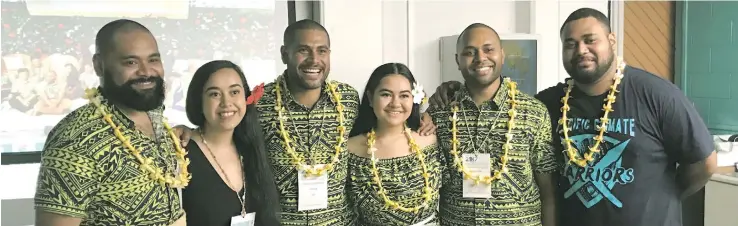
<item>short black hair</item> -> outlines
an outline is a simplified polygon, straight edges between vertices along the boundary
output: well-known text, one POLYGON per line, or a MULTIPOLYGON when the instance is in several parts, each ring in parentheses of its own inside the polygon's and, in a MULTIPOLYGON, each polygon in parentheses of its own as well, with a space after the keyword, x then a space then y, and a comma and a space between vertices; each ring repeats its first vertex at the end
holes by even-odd
POLYGON ((465 34, 468 31, 477 28, 483 28, 490 29, 494 33, 498 40, 500 40, 500 37, 496 30, 489 26, 483 23, 473 23, 465 28, 457 38, 457 43, 456 41, 457 48, 460 43, 461 39, 465 34))
POLYGON ((100 29, 96 35, 95 40, 96 54, 106 55, 112 51, 114 47, 113 40, 115 36, 118 32, 137 30, 142 30, 151 33, 150 30, 140 23, 132 20, 126 19, 120 19, 113 21, 106 24, 100 29))
POLYGON ((605 30, 609 33, 611 32, 610 21, 608 17, 604 14, 598 10, 591 8, 585 8, 587 7, 578 9, 570 14, 567 18, 562 25, 560 29, 560 34, 563 34, 564 29, 568 23, 581 19, 592 17, 599 21, 605 28, 605 30))
POLYGON ((328 38, 328 45, 330 45, 330 37, 325 27, 316 21, 308 19, 304 19, 291 24, 285 29, 283 39, 283 45, 286 46, 293 42, 295 37, 298 30, 303 30, 312 29, 319 30, 324 32, 328 38))

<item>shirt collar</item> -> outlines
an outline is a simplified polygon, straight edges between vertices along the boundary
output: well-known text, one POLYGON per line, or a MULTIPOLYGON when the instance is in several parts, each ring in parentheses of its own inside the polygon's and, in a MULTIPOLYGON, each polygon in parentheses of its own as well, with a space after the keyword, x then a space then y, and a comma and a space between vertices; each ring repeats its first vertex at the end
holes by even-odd
MULTIPOLYGON (((508 86, 506 86, 504 81, 505 77, 500 76, 500 81, 499 86, 496 92, 490 101, 486 101, 482 104, 489 104, 496 109, 498 109, 505 104, 508 97, 508 86)), ((465 101, 472 104, 476 105, 471 95, 471 94, 466 85, 463 85, 459 91, 457 95, 458 95, 456 99, 461 101, 465 101)))
MULTIPOLYGON (((286 75, 287 77, 287 71, 285 70, 282 75, 280 75, 277 79, 275 83, 280 86, 281 98, 283 101, 283 103, 294 103, 303 106, 297 102, 291 93, 288 87, 287 82, 286 75)), ((329 93, 327 83, 328 83, 327 78, 323 83, 321 87, 321 95, 319 99, 318 98, 318 103, 320 103, 324 98, 329 96, 329 93)))

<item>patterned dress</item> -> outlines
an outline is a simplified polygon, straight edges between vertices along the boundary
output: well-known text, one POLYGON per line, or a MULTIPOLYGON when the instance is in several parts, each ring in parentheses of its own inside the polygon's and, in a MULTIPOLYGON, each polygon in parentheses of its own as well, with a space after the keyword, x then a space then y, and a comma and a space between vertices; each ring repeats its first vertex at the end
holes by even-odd
MULTIPOLYGON (((422 152, 426 154, 425 162, 430 175, 431 186, 434 193, 433 198, 428 207, 416 213, 393 210, 386 207, 384 200, 377 194, 378 186, 373 180, 374 176, 371 171, 371 159, 350 154, 348 159, 350 177, 348 193, 352 203, 352 208, 357 214, 357 226, 404 226, 416 224, 430 218, 434 219, 427 223, 437 222, 436 216, 438 205, 438 190, 441 185, 441 177, 444 165, 440 151, 435 144, 422 148, 422 152)), ((406 207, 414 207, 421 204, 424 185, 423 170, 415 154, 405 156, 379 160, 377 164, 383 187, 387 190, 390 199, 398 202, 406 207)))
MULTIPOLYGON (((345 188, 347 175, 346 162, 348 155, 345 142, 341 145, 344 149, 339 157, 340 161, 328 175, 328 208, 308 211, 298 211, 298 172, 290 156, 285 149, 278 125, 277 111, 275 110, 276 100, 275 83, 268 83, 264 89, 264 96, 260 100, 257 107, 261 113, 260 121, 263 127, 270 161, 274 171, 276 183, 280 193, 281 217, 281 222, 283 226, 300 225, 340 226, 352 224, 353 217, 345 196, 345 188)), ((329 163, 333 157, 338 134, 337 128, 339 124, 337 118, 338 113, 333 102, 325 88, 316 104, 310 109, 296 102, 286 87, 281 85, 282 102, 284 107, 289 113, 285 112, 288 119, 283 122, 292 140, 291 146, 303 157, 308 165, 329 163)), ((341 102, 344 106, 343 115, 345 120, 343 126, 347 128, 343 138, 348 141, 348 135, 358 111, 359 96, 356 90, 349 85, 337 82, 337 91, 341 96, 341 102)))
MULTIPOLYGON (((512 147, 508 156, 508 166, 509 172, 504 174, 501 180, 493 182, 490 199, 470 198, 463 198, 463 175, 457 171, 451 153, 451 126, 452 106, 428 110, 437 128, 437 136, 448 167, 443 179, 439 212, 442 225, 462 226, 469 225, 501 225, 534 226, 541 225, 541 206, 539 190, 534 178, 534 173, 553 173, 557 168, 551 143, 551 129, 550 118, 544 105, 533 97, 519 91, 516 96, 517 100, 515 126, 513 133, 512 147)), ((495 96, 478 107, 471 98, 468 90, 464 87, 458 92, 455 98, 460 108, 457 125, 460 144, 457 150, 461 153, 490 153, 491 169, 500 169, 500 158, 503 154, 502 146, 505 142, 509 117, 508 86, 501 85, 495 96)))
MULTIPOLYGON (((180 204, 177 190, 161 185, 149 178, 148 174, 141 170, 139 162, 129 152, 115 136, 110 126, 103 120, 101 115, 95 113, 96 107, 90 103, 67 115, 50 133, 42 154, 41 165, 35 198, 35 208, 47 212, 84 219, 81 225, 170 225, 184 214, 180 204)), ((162 108, 148 112, 156 132, 156 139, 152 139, 136 129, 133 121, 128 118, 117 108, 103 100, 103 104, 113 115, 112 120, 121 127, 121 132, 130 139, 133 146, 142 151, 143 157, 153 157, 155 166, 161 168, 170 174, 176 170, 176 165, 174 144, 163 127, 162 108)))

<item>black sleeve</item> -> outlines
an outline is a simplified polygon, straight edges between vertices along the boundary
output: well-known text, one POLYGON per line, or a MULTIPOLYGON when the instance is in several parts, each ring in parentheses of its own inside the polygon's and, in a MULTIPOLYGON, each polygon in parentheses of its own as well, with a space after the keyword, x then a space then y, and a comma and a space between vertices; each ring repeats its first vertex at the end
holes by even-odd
POLYGON ((714 150, 713 138, 693 104, 680 90, 675 87, 671 87, 665 92, 654 91, 661 93, 658 97, 657 104, 661 116, 660 123, 664 146, 668 155, 680 164, 691 164, 706 159, 714 150))

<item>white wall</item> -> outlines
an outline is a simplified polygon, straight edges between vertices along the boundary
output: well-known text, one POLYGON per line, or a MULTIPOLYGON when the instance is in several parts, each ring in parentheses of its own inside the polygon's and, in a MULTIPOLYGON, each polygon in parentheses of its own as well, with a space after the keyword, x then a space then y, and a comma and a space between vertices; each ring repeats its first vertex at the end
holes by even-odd
MULTIPOLYGON (((331 78, 349 83, 361 93, 368 78, 374 68, 386 62, 399 62, 407 64, 430 95, 441 82, 438 41, 440 37, 457 34, 471 23, 478 22, 488 24, 501 33, 530 33, 539 35, 540 67, 538 82, 538 90, 554 85, 568 76, 561 65, 559 29, 568 14, 581 7, 591 7, 607 13, 607 0, 548 0, 526 1, 474 0, 452 0, 445 1, 429 0, 327 0, 320 4, 320 18, 313 18, 323 22, 331 35, 332 47, 332 69, 331 78)), ((38 164, 3 166, 0 170, 0 177, 14 186, 0 186, 1 199, 31 198, 34 192, 38 164), (22 171, 24 176, 13 176, 22 171)))
POLYGON ((363 0, 349 1, 330 0, 322 2, 321 20, 330 33, 332 42, 332 68, 331 79, 347 82, 362 92, 372 70, 383 63, 392 62, 406 63, 430 94, 441 83, 439 53, 439 37, 459 34, 469 24, 479 22, 489 25, 501 33, 524 33, 537 34, 540 38, 539 43, 540 55, 538 61, 540 65, 537 83, 539 91, 553 85, 568 77, 561 63, 559 28, 568 15, 575 10, 582 7, 589 7, 597 9, 607 14, 607 0, 547 0, 525 1, 483 0, 458 0, 450 1, 422 0, 395 0, 391 1, 363 0))

